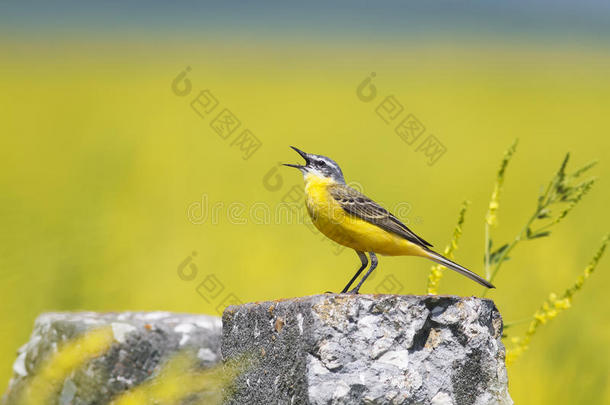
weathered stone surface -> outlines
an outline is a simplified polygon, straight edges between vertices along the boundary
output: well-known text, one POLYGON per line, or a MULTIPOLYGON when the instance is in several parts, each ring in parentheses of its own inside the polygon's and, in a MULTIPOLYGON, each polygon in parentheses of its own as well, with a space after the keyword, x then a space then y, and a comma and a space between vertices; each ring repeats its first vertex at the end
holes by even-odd
POLYGON ((236 390, 230 404, 416 404, 457 405, 512 404, 507 387, 507 377, 504 360, 505 350, 501 342, 502 320, 492 300, 471 297, 328 294, 227 307, 223 315, 222 355, 225 360, 246 352, 256 357, 251 368, 236 379, 236 390))
MULTIPOLYGON (((500 316, 491 300, 457 297, 329 294, 230 307, 224 313, 222 351, 225 360, 236 359, 240 372, 226 402, 233 404, 456 404, 510 404, 504 360, 504 349, 500 340, 502 325, 500 316)), ((51 313, 38 317, 31 339, 20 351, 14 366, 15 375, 3 400, 4 405, 49 404, 67 405, 172 403, 182 405, 220 403, 223 381, 232 381, 235 373, 216 374, 208 368, 219 360, 221 324, 217 317, 163 313, 51 313)))
POLYGON ((80 313, 49 313, 41 315, 36 321, 30 341, 19 350, 18 357, 14 364, 14 376, 2 401, 3 404, 105 404, 144 382, 155 379, 163 365, 180 354, 189 360, 182 363, 192 368, 188 370, 191 376, 194 372, 192 367, 204 369, 220 361, 221 321, 219 317, 158 312, 95 313, 84 312, 80 313))

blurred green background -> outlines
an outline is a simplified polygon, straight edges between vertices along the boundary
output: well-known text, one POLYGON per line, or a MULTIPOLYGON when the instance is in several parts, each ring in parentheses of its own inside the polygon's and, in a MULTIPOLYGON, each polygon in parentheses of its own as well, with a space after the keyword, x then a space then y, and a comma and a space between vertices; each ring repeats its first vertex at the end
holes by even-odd
MULTIPOLYGON (((420 5, 408 3, 312 3, 293 7, 282 3, 225 5, 200 3, 127 5, 111 2, 95 6, 64 2, 32 8, 4 4, 1 16, 0 119, 0 383, 4 392, 18 347, 27 341, 35 317, 43 311, 91 311, 158 310, 218 314, 224 305, 341 290, 359 263, 353 251, 340 251, 298 221, 276 216, 277 206, 303 184, 300 174, 277 163, 300 161, 288 145, 332 157, 341 165, 348 181, 357 181, 366 194, 391 208, 402 203, 401 218, 441 250, 449 240, 462 200, 472 200, 456 260, 482 273, 484 217, 501 155, 517 136, 521 142, 508 171, 494 240, 511 239, 533 211, 538 190, 550 179, 568 150, 573 169, 593 159, 601 160, 593 172, 602 179, 550 238, 521 244, 499 274, 491 294, 507 322, 531 315, 551 291, 562 292, 582 271, 608 229, 610 102, 609 6, 604 3, 486 3, 420 5), (418 142, 408 146, 376 113, 377 105, 392 94, 405 108, 400 118, 412 113, 427 129, 418 142), (210 127, 211 120, 226 107, 241 121, 241 126, 225 140, 210 127), (432 133, 447 150, 432 166, 417 145, 432 133), (190 104, 206 88, 220 102, 215 110, 201 118, 190 104), (262 144, 247 160, 236 139, 247 128, 262 144), (377 97, 368 104, 357 97, 356 88, 373 71, 377 97), (172 88, 173 80, 189 66, 190 93, 179 97, 172 88), (195 272, 191 281, 180 279, 178 268, 195 272), (201 289, 217 283, 216 298, 201 289), (259 220, 266 208, 271 217, 259 220)), ((607 300, 608 258, 604 259, 571 308, 538 332, 529 350, 509 371, 510 392, 516 403, 610 403, 610 307, 607 300)), ((421 258, 381 258, 377 276, 361 292, 378 292, 389 274, 400 293, 424 294, 430 263, 421 258)), ((447 273, 441 283, 441 294, 480 295, 480 286, 454 273, 447 273)))

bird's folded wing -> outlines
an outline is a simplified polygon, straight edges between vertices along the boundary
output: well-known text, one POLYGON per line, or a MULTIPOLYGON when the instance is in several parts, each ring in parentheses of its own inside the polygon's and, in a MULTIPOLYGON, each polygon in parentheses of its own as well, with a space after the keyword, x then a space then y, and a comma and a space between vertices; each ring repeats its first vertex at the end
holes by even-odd
POLYGON ((385 230, 399 235, 416 244, 431 247, 432 245, 414 233, 396 217, 378 204, 358 191, 346 185, 331 185, 328 190, 331 195, 341 206, 347 213, 356 216, 385 230))

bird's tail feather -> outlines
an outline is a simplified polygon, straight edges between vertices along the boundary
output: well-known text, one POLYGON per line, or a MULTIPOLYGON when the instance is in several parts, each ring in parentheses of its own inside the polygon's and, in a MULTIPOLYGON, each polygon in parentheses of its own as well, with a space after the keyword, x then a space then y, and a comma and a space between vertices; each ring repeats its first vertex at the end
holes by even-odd
POLYGON ((455 271, 488 288, 495 288, 492 284, 483 278, 471 271, 458 264, 439 254, 431 250, 427 250, 427 257, 437 263, 447 267, 455 271))

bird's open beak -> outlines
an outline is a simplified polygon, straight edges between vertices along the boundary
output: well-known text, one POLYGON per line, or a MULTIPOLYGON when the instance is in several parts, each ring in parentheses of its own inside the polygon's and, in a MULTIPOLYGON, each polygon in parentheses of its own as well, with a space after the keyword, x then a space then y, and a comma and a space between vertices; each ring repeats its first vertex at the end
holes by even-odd
MULTIPOLYGON (((307 153, 304 152, 293 146, 289 146, 293 149, 298 153, 305 159, 306 163, 308 162, 308 158, 307 153)), ((283 165, 296 168, 301 169, 305 167, 305 165, 287 164, 283 164, 283 165)))

